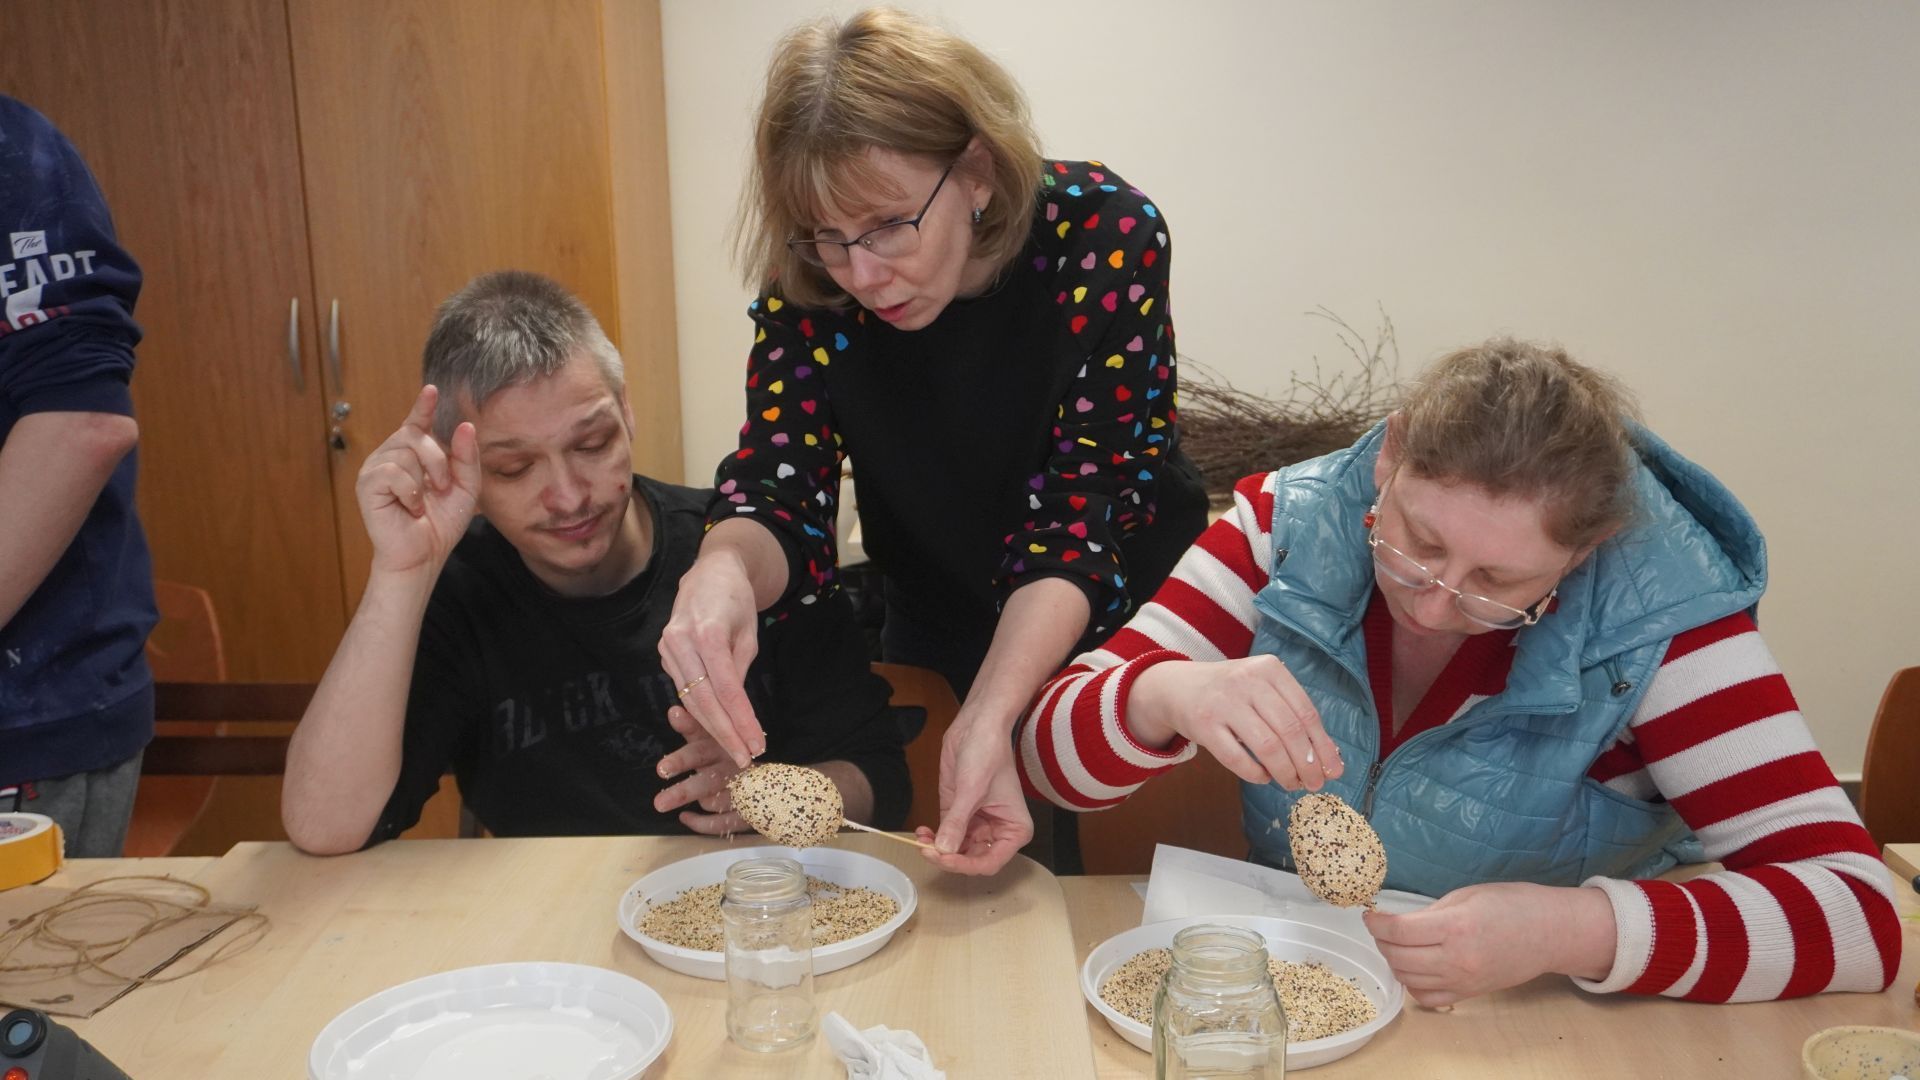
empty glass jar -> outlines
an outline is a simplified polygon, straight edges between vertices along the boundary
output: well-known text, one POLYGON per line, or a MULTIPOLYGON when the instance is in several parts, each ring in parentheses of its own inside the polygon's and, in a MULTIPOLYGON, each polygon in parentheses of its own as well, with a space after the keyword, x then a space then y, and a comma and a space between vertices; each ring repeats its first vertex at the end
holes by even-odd
POLYGON ((802 866, 790 858, 765 858, 736 861, 727 871, 721 907, 724 932, 728 998, 727 1023, 729 1036, 740 1046, 757 1051, 772 1051, 803 1043, 813 1036, 817 1024, 812 979, 811 903, 802 866))
POLYGON ((1252 931, 1232 926, 1201 924, 1179 930, 1172 941, 1172 964, 1155 998, 1153 1033, 1156 1076, 1162 1080, 1279 1080, 1284 1076, 1287 1033, 1285 1016, 1269 971, 1264 938, 1252 931))

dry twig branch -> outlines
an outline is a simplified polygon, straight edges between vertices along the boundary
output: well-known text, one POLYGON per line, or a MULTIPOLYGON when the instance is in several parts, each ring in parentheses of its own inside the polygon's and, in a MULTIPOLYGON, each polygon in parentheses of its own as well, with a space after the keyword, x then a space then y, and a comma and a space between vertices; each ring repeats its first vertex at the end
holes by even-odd
POLYGON ((1286 391, 1270 398, 1238 389, 1215 370, 1186 356, 1180 358, 1179 421, 1182 447, 1200 471, 1211 499, 1227 501, 1237 480, 1346 447, 1395 407, 1402 391, 1398 378, 1399 356, 1393 325, 1383 308, 1371 341, 1333 312, 1322 306, 1305 314, 1333 323, 1337 340, 1359 367, 1327 377, 1316 354, 1310 380, 1292 374, 1286 391))

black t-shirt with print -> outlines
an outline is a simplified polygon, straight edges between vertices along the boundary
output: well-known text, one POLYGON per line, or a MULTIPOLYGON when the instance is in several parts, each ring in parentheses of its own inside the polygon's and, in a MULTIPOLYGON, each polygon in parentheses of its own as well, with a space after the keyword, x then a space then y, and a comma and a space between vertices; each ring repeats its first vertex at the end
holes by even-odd
MULTIPOLYGON (((390 839, 413 825, 450 766, 468 807, 491 832, 505 836, 685 833, 676 813, 656 813, 651 802, 666 784, 655 772, 661 756, 684 744, 665 719, 677 689, 660 664, 657 647, 681 578, 696 556, 711 492, 634 477, 635 496, 653 515, 653 552, 645 572, 609 596, 577 599, 558 596, 535 578, 514 548, 483 519, 476 519, 446 564, 426 611, 411 683, 400 777, 369 843, 390 839)), ((764 623, 747 689, 769 740, 765 760, 805 763, 845 759, 860 768, 873 787, 877 824, 897 828, 910 802, 910 783, 886 682, 870 672, 863 641, 844 596, 793 605, 789 617, 764 623)))

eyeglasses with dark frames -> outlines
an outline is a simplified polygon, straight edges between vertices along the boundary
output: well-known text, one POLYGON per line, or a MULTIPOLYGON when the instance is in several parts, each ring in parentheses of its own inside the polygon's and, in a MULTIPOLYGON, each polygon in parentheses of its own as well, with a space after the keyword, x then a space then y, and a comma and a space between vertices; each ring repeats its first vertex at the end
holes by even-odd
POLYGON ((942 173, 932 192, 919 212, 912 218, 875 227, 850 240, 811 239, 789 238, 786 242, 788 247, 803 260, 818 267, 840 268, 851 264, 851 248, 857 245, 882 258, 898 258, 910 255, 917 251, 921 240, 920 225, 958 162, 956 158, 942 173))

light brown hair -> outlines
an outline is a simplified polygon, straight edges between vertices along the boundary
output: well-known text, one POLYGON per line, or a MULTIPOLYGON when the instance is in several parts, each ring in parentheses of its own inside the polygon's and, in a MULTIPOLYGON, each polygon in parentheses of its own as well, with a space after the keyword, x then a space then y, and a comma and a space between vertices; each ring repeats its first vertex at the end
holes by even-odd
POLYGON ((754 158, 742 195, 734 241, 750 287, 774 288, 801 306, 842 306, 850 300, 823 270, 801 260, 785 245, 789 238, 809 234, 826 211, 858 212, 904 195, 874 171, 866 151, 879 148, 948 165, 977 140, 980 150, 955 168, 988 182, 993 194, 973 232, 973 256, 1005 267, 1020 251, 1029 235, 1042 164, 1025 99, 1008 72, 972 44, 938 27, 891 8, 873 8, 838 23, 828 19, 794 29, 776 46, 755 127, 754 158))
POLYGON ((1549 537, 1565 548, 1582 550, 1628 522, 1634 512, 1633 479, 1636 460, 1628 421, 1637 415, 1630 395, 1616 379, 1575 361, 1558 347, 1500 338, 1454 352, 1429 367, 1414 383, 1394 422, 1393 439, 1399 464, 1426 479, 1474 484, 1495 497, 1512 496, 1544 499, 1549 537))

